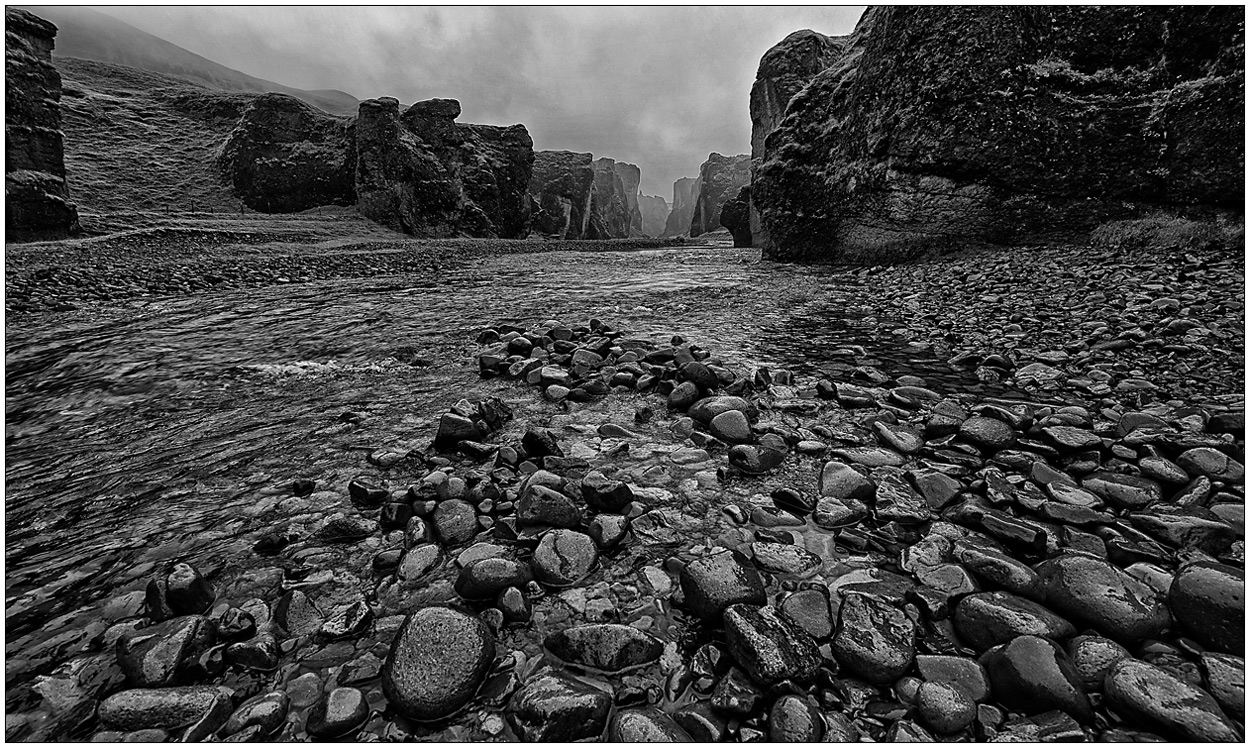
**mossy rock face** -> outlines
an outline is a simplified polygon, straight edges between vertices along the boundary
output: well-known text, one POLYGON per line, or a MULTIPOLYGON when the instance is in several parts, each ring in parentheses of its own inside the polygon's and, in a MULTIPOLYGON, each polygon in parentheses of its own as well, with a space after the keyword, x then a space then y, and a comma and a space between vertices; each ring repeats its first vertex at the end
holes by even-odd
POLYGON ((1012 243, 1072 237, 1105 222, 1164 208, 1239 211, 1244 187, 1242 13, 1222 8, 881 8, 868 10, 836 60, 790 100, 780 123, 765 139, 763 155, 757 157, 752 196, 772 257, 876 262, 957 241, 1012 243))

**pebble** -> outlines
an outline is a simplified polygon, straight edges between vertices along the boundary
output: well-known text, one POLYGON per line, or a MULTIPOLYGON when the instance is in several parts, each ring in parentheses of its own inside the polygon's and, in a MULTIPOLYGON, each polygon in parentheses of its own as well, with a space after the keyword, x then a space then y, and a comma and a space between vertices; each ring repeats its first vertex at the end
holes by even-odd
POLYGON ((1047 606, 1059 613, 1089 625, 1108 637, 1121 641, 1137 641, 1149 638, 1157 638, 1170 623, 1168 609, 1149 586, 1103 560, 1076 553, 1068 553, 1041 563, 1036 569, 1042 581, 1047 606))
POLYGON ((1082 486, 1116 507, 1124 509, 1139 509, 1162 500, 1162 490, 1157 482, 1144 477, 1105 472, 1096 472, 1083 479, 1082 486))
POLYGON ((507 557, 489 557, 475 560, 461 569, 455 583, 455 591, 462 597, 472 600, 494 599, 508 587, 523 587, 534 577, 528 564, 507 557))
POLYGON ((506 719, 520 739, 527 742, 568 742, 598 738, 604 731, 612 704, 612 698, 609 693, 574 680, 564 675, 546 674, 527 682, 508 703, 506 719))
POLYGON ((862 594, 847 594, 842 600, 832 646, 834 654, 840 664, 871 683, 882 684, 894 681, 906 672, 914 662, 916 629, 915 623, 899 609, 877 598, 862 594))
POLYGON ((634 669, 658 660, 663 651, 663 644, 656 638, 633 627, 620 624, 603 623, 571 627, 548 635, 545 641, 545 647, 562 660, 582 666, 608 672, 617 672, 634 669))
POLYGON ((150 688, 173 685, 184 669, 184 663, 193 662, 214 643, 214 630, 212 622, 203 616, 192 615, 177 618, 123 635, 116 641, 117 660, 129 683, 134 686, 150 688))
POLYGON ((1002 591, 974 593, 960 599, 954 610, 955 629, 962 640, 979 652, 983 652, 997 645, 1006 643, 1022 635, 1035 635, 1061 641, 1077 633, 1072 624, 1047 608, 1033 601, 1002 591))
POLYGON ((916 655, 917 670, 926 682, 949 684, 961 690, 973 702, 979 703, 986 700, 990 694, 988 678, 982 666, 975 660, 967 658, 947 655, 916 655))
POLYGON ((1245 476, 1244 465, 1217 450, 1209 447, 1197 447, 1186 451, 1177 457, 1176 464, 1191 476, 1204 476, 1211 479, 1229 482, 1241 482, 1245 476))
POLYGON ((920 685, 916 695, 917 707, 921 720, 938 734, 951 734, 959 732, 971 725, 976 717, 976 704, 966 693, 954 684, 942 682, 925 682, 920 685))
POLYGON ((724 610, 732 604, 743 603, 762 606, 765 602, 765 593, 763 581, 758 572, 741 554, 731 551, 722 551, 693 561, 685 565, 680 572, 680 583, 686 605, 692 613, 706 621, 718 622, 724 610))
POLYGON ((1244 656, 1245 598, 1245 586, 1244 571, 1228 565, 1205 561, 1183 565, 1176 573, 1167 596, 1172 611, 1185 632, 1204 645, 1224 653, 1244 656))
POLYGON ((981 416, 973 416, 964 421, 959 427, 958 434, 960 438, 976 446, 991 452, 996 452, 1010 447, 1015 444, 1016 436, 1014 431, 1010 425, 997 419, 981 416))
POLYGON ((1241 742, 1238 731, 1209 694, 1159 668, 1136 659, 1126 658, 1117 663, 1105 677, 1105 696, 1112 705, 1128 717, 1142 720, 1174 740, 1213 742, 1241 742))
POLYGON ((692 738, 671 716, 654 707, 620 709, 612 719, 608 733, 608 741, 616 743, 692 742, 692 738))
POLYGON ((820 557, 804 548, 790 544, 770 542, 753 542, 751 548, 755 563, 760 569, 777 574, 785 574, 803 577, 811 576, 822 567, 823 561, 820 557))
POLYGON ((542 525, 566 528, 577 527, 583 520, 583 511, 572 498, 551 487, 530 483, 523 492, 516 506, 517 521, 523 525, 542 525))
POLYGON ((358 689, 351 687, 340 687, 334 689, 309 710, 305 730, 314 738, 327 739, 343 737, 355 731, 362 726, 369 714, 369 707, 364 694, 358 689))
POLYGON ((871 501, 875 497, 876 487, 870 479, 846 464, 838 461, 828 461, 823 465, 819 480, 819 491, 821 496, 842 500, 852 499, 860 501, 871 501))
POLYGON ((396 636, 382 670, 382 686, 388 700, 404 716, 420 721, 441 719, 450 716, 469 702, 484 679, 494 659, 495 651, 494 639, 488 627, 477 618, 451 607, 429 606, 408 615, 396 636))
POLYGON ((531 562, 535 578, 545 584, 558 587, 568 586, 576 583, 588 574, 598 560, 598 553, 595 543, 589 536, 573 530, 557 529, 545 533, 534 552, 531 562))
POLYGON ((1246 665, 1244 659, 1236 656, 1211 652, 1203 652, 1200 657, 1200 665, 1206 684, 1206 689, 1216 700, 1226 713, 1240 721, 1244 721, 1245 709, 1245 685, 1246 665))
POLYGON ((824 724, 820 713, 810 701, 793 694, 787 694, 778 698, 769 711, 768 724, 769 742, 780 743, 801 742, 805 743, 821 741, 824 731, 824 724))
POLYGON ((1089 700, 1073 666, 1066 653, 1051 640, 1025 634, 989 651, 981 659, 989 678, 995 701, 1013 710, 1029 715, 1040 714, 1056 708, 1085 724, 1093 721, 1093 712, 1089 700))
POLYGON ((1080 635, 1067 642, 1066 650, 1083 685, 1089 690, 1101 690, 1106 675, 1117 662, 1131 656, 1123 646, 1109 639, 1094 635, 1080 635))
POLYGON ((797 591, 785 597, 779 605, 780 612, 818 641, 827 639, 833 635, 834 623, 828 593, 823 589, 807 589, 797 591))
POLYGON ((227 722, 233 710, 231 689, 219 686, 178 686, 167 688, 151 689, 143 688, 120 691, 103 700, 98 709, 99 720, 105 727, 126 732, 149 729, 172 731, 199 723, 211 733, 227 722))
POLYGON ((733 444, 744 444, 751 441, 752 436, 749 422, 745 413, 739 410, 729 410, 715 416, 709 424, 709 430, 713 436, 725 442, 733 444))
POLYGON ((771 685, 784 680, 807 681, 814 676, 820 662, 820 655, 815 642, 806 632, 783 616, 774 608, 738 603, 728 607, 724 613, 726 645, 741 668, 757 683, 771 685))

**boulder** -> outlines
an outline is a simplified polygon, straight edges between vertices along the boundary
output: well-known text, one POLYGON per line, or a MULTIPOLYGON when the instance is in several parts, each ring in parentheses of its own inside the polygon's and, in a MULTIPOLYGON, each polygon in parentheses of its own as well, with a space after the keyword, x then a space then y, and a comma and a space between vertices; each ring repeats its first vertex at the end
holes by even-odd
POLYGON ((534 233, 561 239, 580 239, 585 237, 589 226, 595 172, 593 154, 562 151, 536 151, 528 191, 535 204, 533 209, 532 229, 534 233))
POLYGON ((1113 706, 1127 717, 1143 720, 1174 740, 1210 742, 1241 742, 1237 729, 1209 694, 1163 669, 1136 659, 1126 658, 1117 663, 1106 676, 1104 688, 1106 697, 1113 706))
POLYGON ((1066 653, 1051 640, 1026 634, 986 653, 981 660, 988 674, 995 700, 1012 710, 1031 715, 1057 709, 1086 724, 1093 720, 1093 711, 1076 669, 1066 653))
POLYGON ((784 118, 768 138, 752 183, 752 196, 768 236, 766 257, 878 262, 953 242, 1020 243, 1079 235, 1108 220, 1138 217, 1161 207, 1242 210, 1244 146, 1243 14, 1234 8, 1129 7, 874 7, 866 11, 837 59, 789 101, 784 118))
POLYGON ((1169 626, 1171 618, 1166 607, 1152 588, 1104 560, 1074 553, 1069 553, 1046 561, 1036 567, 1043 587, 1047 606, 1057 612, 1093 627, 1106 636, 1121 642, 1134 642, 1148 638, 1156 638, 1169 626))
POLYGON ((400 114, 398 100, 386 97, 361 102, 356 125, 356 163, 355 186, 360 213, 389 227, 419 236, 445 237, 462 235, 496 238, 523 238, 529 233, 532 203, 529 190, 534 159, 532 141, 523 124, 504 127, 456 123, 461 107, 455 100, 439 99, 417 102, 400 114))
POLYGON ((407 617, 396 635, 382 670, 382 688, 391 705, 408 718, 421 721, 442 719, 456 712, 471 700, 483 681, 494 659, 495 651, 494 639, 488 627, 478 618, 451 607, 431 606, 420 609, 407 617))
POLYGON ((279 93, 268 93, 254 99, 244 111, 217 156, 217 166, 222 179, 249 208, 266 213, 291 213, 325 205, 350 205, 356 202, 355 183, 356 156, 355 127, 351 118, 330 115, 290 95, 279 93))
POLYGON ((669 237, 689 235, 690 227, 694 212, 697 178, 685 177, 674 182, 672 204, 666 220, 663 236, 669 237))
POLYGON ((695 198, 689 230, 692 238, 721 228, 721 214, 724 204, 736 195, 740 189, 750 183, 750 157, 746 155, 726 156, 713 152, 702 165, 694 190, 695 198))
POLYGON ((612 705, 612 697, 610 693, 591 687, 562 674, 544 674, 529 682, 517 692, 509 702, 506 717, 518 737, 527 742, 567 742, 596 738, 604 731, 612 705))
POLYGON ((77 208, 69 199, 65 168, 60 102, 62 93, 61 78, 51 59, 57 29, 55 25, 25 10, 6 6, 5 40, 6 62, 6 144, 5 148, 6 170, 6 241, 26 241, 64 238, 79 231, 77 208))
MULTIPOLYGON (((792 33, 765 53, 761 59, 750 95, 752 173, 755 173, 764 155, 766 138, 780 124, 790 99, 807 85, 813 77, 838 60, 845 49, 847 37, 832 37, 810 30, 801 30, 792 33)), ((749 213, 747 233, 758 247, 764 244, 765 236, 758 212, 748 195, 749 213)))

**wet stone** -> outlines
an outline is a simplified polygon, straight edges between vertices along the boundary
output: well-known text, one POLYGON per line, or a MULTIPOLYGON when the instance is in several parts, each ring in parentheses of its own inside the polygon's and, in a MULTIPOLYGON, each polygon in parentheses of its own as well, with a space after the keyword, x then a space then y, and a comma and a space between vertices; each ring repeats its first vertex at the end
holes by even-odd
POLYGON ((186 669, 200 657, 213 644, 214 634, 211 621, 203 616, 183 616, 126 634, 119 638, 116 645, 118 662, 131 685, 143 687, 155 687, 172 685, 186 669))
POLYGON ((1162 490, 1158 483, 1147 478, 1106 472, 1096 472, 1083 479, 1082 486, 1116 507, 1127 509, 1139 509, 1159 501, 1162 497, 1162 490))
POLYGON ((918 490, 933 511, 940 510, 952 502, 963 489, 963 484, 959 481, 938 471, 925 469, 908 471, 918 490))
POLYGON ((385 487, 377 484, 365 477, 357 477, 350 480, 347 487, 350 498, 359 505, 366 507, 377 507, 390 498, 390 492, 385 487))
POLYGON ((438 566, 442 558, 442 552, 439 546, 431 544, 426 544, 413 547, 404 554, 396 570, 396 578, 405 584, 412 585, 424 582, 429 574, 438 566))
POLYGON ((512 623, 524 623, 530 620, 532 613, 531 603, 519 587, 509 587, 501 592, 497 598, 496 605, 504 615, 505 622, 512 623))
POLYGON ((1052 641, 1036 636, 1026 635, 1017 637, 1006 644, 987 652, 981 659, 990 680, 995 701, 1013 710, 1031 715, 1057 709, 1084 723, 1092 722, 1093 712, 1087 696, 1074 667, 1065 652, 1052 641))
POLYGON ((736 603, 746 603, 763 606, 765 599, 764 584, 757 570, 736 552, 726 551, 716 553, 690 562, 681 570, 680 582, 687 606, 693 613, 706 621, 717 622, 725 608, 736 603))
POLYGON ((905 462, 904 457, 895 451, 881 447, 849 447, 832 450, 831 455, 844 460, 869 467, 895 467, 902 466, 905 462))
POLYGON ((619 513, 636 498, 628 483, 609 479, 600 472, 591 470, 581 481, 582 497, 591 508, 601 512, 608 512, 619 513))
POLYGON ((279 665, 280 651, 277 639, 272 633, 262 632, 248 641, 232 643, 226 647, 225 654, 226 660, 232 664, 246 669, 260 671, 271 671, 279 665))
POLYGON ((906 524, 915 524, 927 521, 930 517, 929 504, 910 486, 903 475, 886 475, 876 485, 876 514, 880 520, 895 521, 906 524))
POLYGON ((382 670, 382 686, 388 700, 403 715, 419 721, 440 719, 451 715, 469 702, 484 679, 494 659, 495 647, 491 631, 478 619, 451 607, 432 606, 421 609, 407 617, 396 636, 382 670))
POLYGON ((1238 720, 1244 720, 1245 708, 1245 682, 1246 666, 1243 658, 1225 654, 1206 652, 1200 656, 1200 663, 1206 684, 1206 689, 1216 700, 1227 714, 1238 720))
POLYGON ((711 704, 717 711, 737 715, 747 715, 753 713, 762 701, 763 695, 759 688, 744 671, 737 667, 732 667, 717 683, 712 694, 711 704))
POLYGON ((727 455, 731 465, 743 472, 752 475, 761 475, 780 466, 784 461, 786 456, 785 452, 750 444, 738 444, 730 448, 727 455))
POLYGON ((708 702, 697 702, 680 708, 673 713, 673 718, 690 736, 696 742, 723 742, 728 736, 728 726, 724 718, 714 710, 708 702))
POLYGON ((828 595, 823 589, 809 589, 796 591, 783 599, 779 606, 780 613, 796 624, 816 640, 828 639, 833 633, 834 623, 828 595))
POLYGON ((1010 425, 998 419, 981 416, 974 416, 962 422, 957 433, 961 439, 983 449, 994 452, 1009 448, 1015 443, 1016 436, 1014 431, 1010 425))
POLYGON ((749 421, 744 412, 737 410, 731 410, 716 415, 709 424, 709 430, 713 436, 725 442, 733 444, 744 444, 750 442, 752 437, 749 421))
POLYGON ((1233 483, 1242 481, 1245 476, 1244 466, 1240 463, 1217 450, 1209 447, 1197 447, 1183 452, 1177 459, 1177 465, 1187 472, 1190 476, 1203 476, 1213 479, 1233 483))
POLYGON ((972 724, 976 716, 976 704, 965 692, 952 683, 940 682, 925 682, 920 685, 916 695, 917 707, 921 720, 937 734, 950 734, 960 732, 972 724))
POLYGON ((1040 600, 1043 593, 1040 578, 1031 567, 1003 552, 987 547, 963 541, 959 541, 954 545, 953 556, 980 579, 989 584, 1032 600, 1040 600))
POLYGON ((205 613, 211 608, 216 596, 213 586, 190 564, 177 563, 166 577, 165 596, 171 611, 174 615, 196 615, 205 613))
POLYGON ((728 607, 724 613, 726 642, 730 652, 741 667, 756 682, 769 685, 785 680, 807 681, 814 676, 821 659, 814 640, 802 629, 781 615, 772 607, 761 608, 745 604, 736 604, 728 607))
POLYGON ((274 609, 274 621, 280 630, 286 633, 290 637, 306 636, 315 632, 320 628, 323 622, 322 614, 307 595, 300 590, 290 590, 280 598, 274 609))
POLYGON ((125 690, 112 695, 101 702, 98 711, 99 720, 105 727, 126 732, 147 729, 175 730, 197 723, 205 723, 215 729, 226 722, 233 710, 230 689, 217 686, 181 686, 169 688, 125 690))
POLYGON ((358 689, 350 687, 340 687, 333 690, 317 703, 309 711, 305 728, 310 736, 325 739, 341 737, 353 732, 362 726, 369 713, 369 707, 364 694, 358 689))
POLYGON ((962 657, 943 655, 917 655, 916 660, 917 669, 925 681, 952 685, 962 691, 971 701, 980 703, 989 697, 989 682, 982 666, 974 660, 962 657))
POLYGON ((615 547, 624 540, 630 523, 627 517, 617 514, 599 514, 594 516, 588 525, 587 532, 601 550, 607 550, 615 547))
POLYGON ((833 641, 833 651, 839 663, 871 683, 882 684, 894 681, 910 668, 914 660, 916 629, 915 624, 899 609, 879 599, 861 594, 848 594, 842 599, 837 626, 833 641))
POLYGON ((1082 635, 1074 638, 1067 643, 1066 650, 1084 687, 1089 690, 1101 690, 1106 675, 1117 662, 1131 655, 1124 647, 1109 639, 1094 635, 1082 635))
POLYGON ((835 529, 855 524, 866 518, 869 514, 867 506, 857 500, 851 499, 841 500, 827 497, 820 499, 817 503, 812 519, 819 526, 826 529, 835 529))
POLYGON ((371 536, 374 532, 376 525, 362 518, 339 514, 328 519, 317 532, 318 537, 328 542, 339 543, 352 543, 371 536))
POLYGON ((751 548, 755 563, 761 569, 772 573, 793 575, 803 577, 810 576, 820 569, 823 562, 820 557, 801 547, 788 544, 769 542, 753 542, 751 548))
POLYGON ((1146 513, 1136 512, 1129 515, 1133 526, 1172 547, 1183 549, 1196 548, 1212 555, 1218 555, 1227 550, 1237 538, 1234 528, 1205 509, 1194 508, 1146 513))
POLYGON ((1075 628, 1065 619, 1035 602, 1001 591, 975 593, 961 599, 955 608, 953 617, 957 633, 963 641, 978 651, 984 651, 994 646, 1006 643, 1022 635, 1035 635, 1061 641, 1075 634, 1075 628))
POLYGON ((768 737, 771 742, 818 742, 823 735, 824 725, 820 713, 812 703, 796 695, 788 694, 778 698, 769 711, 768 728, 768 737))
POLYGON ((842 462, 830 461, 824 464, 819 481, 819 489, 821 496, 842 500, 853 499, 860 501, 869 501, 875 497, 875 486, 871 479, 842 462))
POLYGON ((687 412, 690 417, 702 424, 707 425, 718 415, 730 411, 738 411, 746 415, 748 420, 755 420, 758 416, 758 409, 744 398, 726 395, 703 398, 692 405, 687 412))
POLYGON ((908 426, 888 424, 882 421, 875 421, 872 427, 874 432, 884 445, 900 453, 909 454, 919 451, 924 445, 924 439, 916 430, 908 426))
POLYGON ((1167 595, 1171 610, 1185 632, 1203 645, 1228 654, 1244 655, 1245 597, 1244 571, 1228 565, 1211 562, 1198 562, 1182 566, 1177 572, 1167 595))
POLYGON ((1167 608, 1150 587, 1105 561, 1080 554, 1069 553, 1044 562, 1035 568, 1042 580, 1047 606, 1057 612, 1087 624, 1113 639, 1126 642, 1158 637, 1171 621, 1167 608))
POLYGON ((1212 742, 1241 742, 1237 729, 1223 713, 1214 699, 1204 691, 1175 677, 1162 669, 1138 660, 1127 658, 1117 663, 1106 676, 1105 685, 1106 698, 1117 710, 1130 717, 1143 720, 1166 736, 1176 740, 1212 742))
POLYGON ((523 587, 533 577, 528 565, 510 558, 500 557, 488 557, 475 560, 462 568, 455 583, 455 591, 462 597, 473 600, 493 599, 509 587, 523 587))
POLYGON ((525 684, 509 702, 506 717, 518 737, 527 742, 568 742, 599 737, 604 731, 613 700, 608 693, 573 680, 567 676, 549 674, 540 676, 525 684))
POLYGON ((587 575, 598 560, 598 553, 594 542, 589 536, 573 530, 559 529, 545 533, 534 552, 531 564, 536 579, 545 584, 558 587, 572 585, 587 575))
POLYGON ((615 672, 637 668, 659 659, 663 651, 663 644, 656 638, 633 627, 619 624, 604 623, 571 627, 551 634, 545 639, 545 647, 558 657, 567 662, 602 671, 615 672))
POLYGON ((692 738, 671 716, 654 707, 643 707, 619 710, 613 718, 608 731, 609 742, 643 743, 664 742, 690 742, 692 738))

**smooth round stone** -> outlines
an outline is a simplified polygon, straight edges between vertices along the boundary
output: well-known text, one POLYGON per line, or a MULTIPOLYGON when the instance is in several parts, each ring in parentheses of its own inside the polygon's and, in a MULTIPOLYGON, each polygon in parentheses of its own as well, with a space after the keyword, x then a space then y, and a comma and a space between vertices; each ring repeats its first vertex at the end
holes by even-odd
POLYGON ((462 568, 455 583, 455 590, 461 597, 474 600, 483 600, 495 598, 504 590, 510 587, 522 587, 533 578, 528 564, 504 557, 489 557, 475 560, 462 568))
POLYGON ((807 681, 814 676, 820 662, 820 654, 815 642, 806 632, 770 607, 761 608, 743 603, 728 606, 724 614, 726 644, 730 652, 745 672, 758 683, 769 685, 785 680, 807 681))
POLYGON ((598 560, 598 552, 594 542, 589 536, 573 530, 557 529, 544 534, 533 554, 532 563, 535 578, 542 583, 553 586, 569 586, 580 580, 588 574, 598 560))
POLYGON ((875 498, 876 487, 872 480, 848 465, 838 461, 828 461, 823 466, 818 485, 821 496, 842 500, 851 499, 861 501, 871 501, 875 498))
POLYGON ((1156 481, 1137 476, 1105 472, 1096 472, 1082 479, 1082 487, 1098 495, 1108 503, 1122 509, 1139 509, 1162 500, 1162 489, 1156 481))
POLYGON ((963 657, 944 655, 917 655, 916 660, 917 668, 921 676, 925 681, 952 685, 964 692, 970 700, 977 703, 985 700, 990 696, 988 678, 983 668, 977 661, 963 657))
POLYGON ((518 522, 524 525, 547 525, 557 527, 575 527, 581 523, 583 516, 582 510, 572 498, 553 488, 545 485, 538 485, 531 482, 523 491, 516 507, 516 514, 518 522))
POLYGON ((787 456, 784 452, 751 444, 736 444, 729 449, 727 456, 731 465, 745 473, 752 475, 758 475, 763 474, 781 465, 787 456))
POLYGON ((843 597, 833 641, 833 651, 839 663, 871 683, 883 684, 895 681, 909 669, 914 661, 916 629, 915 623, 899 608, 866 594, 848 594, 843 597))
POLYGON ((659 659, 663 651, 663 644, 653 636, 630 626, 604 623, 576 626, 553 633, 546 638, 545 647, 564 661, 606 672, 616 672, 637 668, 659 659))
POLYGON ((501 592, 496 602, 496 607, 503 613, 505 622, 516 623, 528 622, 532 615, 531 603, 522 591, 516 587, 509 587, 501 592))
POLYGON ((587 528, 587 532, 599 548, 605 550, 613 548, 623 541, 628 530, 629 522, 628 518, 618 514, 597 514, 591 520, 587 528))
POLYGON ((888 424, 882 421, 875 421, 872 426, 874 432, 884 445, 898 452, 909 454, 916 452, 924 446, 924 439, 916 430, 908 426, 888 424))
POLYGON ((1191 476, 1205 476, 1212 479, 1233 483, 1242 481, 1245 475, 1244 466, 1218 450, 1208 447, 1198 447, 1183 452, 1177 459, 1177 464, 1191 476))
POLYGON ((764 604, 766 600, 763 581, 757 570, 736 552, 723 551, 690 562, 683 567, 680 574, 680 582, 687 608, 705 621, 718 622, 723 611, 729 606, 736 603, 764 604))
POLYGON ((458 498, 439 502, 434 511, 432 519, 437 536, 443 544, 452 546, 468 544, 476 535, 478 530, 476 511, 473 505, 458 498))
POLYGON ((442 558, 442 552, 439 546, 429 543, 416 546, 405 552, 396 569, 396 578, 406 583, 413 583, 423 581, 439 564, 442 558))
POLYGON ((149 689, 145 688, 125 690, 112 695, 102 701, 98 709, 99 720, 105 727, 125 732, 149 729, 174 730, 194 723, 216 721, 215 728, 226 722, 233 710, 231 689, 218 686, 182 686, 177 687, 149 689))
POLYGON ((965 692, 953 684, 940 682, 925 682, 920 685, 916 696, 917 708, 921 718, 931 729, 940 734, 950 734, 960 732, 972 724, 976 716, 976 705, 965 692))
POLYGON ((166 579, 165 596, 171 610, 175 615, 194 615, 206 613, 212 606, 216 596, 213 587, 202 576, 199 571, 189 564, 177 563, 169 573, 166 579))
POLYGON ((1015 432, 1010 425, 997 419, 983 416, 974 416, 964 421, 960 426, 958 432, 960 438, 976 446, 989 451, 998 451, 1009 448, 1015 443, 1016 437, 1015 432))
POLYGON ((798 591, 788 596, 780 603, 779 608, 782 614, 802 628, 815 639, 822 640, 829 638, 833 632, 834 625, 828 593, 822 590, 808 589, 798 591))
POLYGON ((178 678, 184 662, 196 659, 213 644, 214 630, 212 622, 203 616, 190 614, 121 635, 116 644, 117 661, 130 684, 143 687, 156 687, 172 685, 178 678))
POLYGON ((720 714, 707 702, 700 701, 680 708, 673 713, 673 718, 691 737, 696 742, 723 742, 728 736, 728 726, 724 717, 720 714))
POLYGON ((323 699, 317 702, 309 712, 305 729, 310 736, 323 739, 342 737, 356 730, 363 725, 369 714, 369 706, 364 694, 358 689, 350 687, 340 687, 334 689, 323 699))
POLYGON ((1142 720, 1165 735, 1177 740, 1212 742, 1241 742, 1235 725, 1223 713, 1214 699, 1204 691, 1176 677, 1165 670, 1136 659, 1126 658, 1117 663, 1106 676, 1104 687, 1106 697, 1115 708, 1126 716, 1142 720))
POLYGON ((719 414, 712 419, 709 425, 709 430, 714 437, 731 444, 741 444, 750 442, 752 438, 750 424, 744 412, 737 410, 731 410, 719 414))
POLYGON ((388 700, 404 716, 420 721, 442 719, 456 712, 470 701, 485 677, 494 659, 495 647, 492 633, 481 620, 453 608, 442 606, 433 606, 420 609, 407 617, 396 636, 382 670, 382 686, 388 700))
POLYGON ((902 466, 905 462, 904 457, 895 451, 882 447, 867 446, 869 447, 850 447, 835 449, 830 453, 834 456, 858 464, 870 467, 895 467, 902 466))
POLYGON ((697 401, 700 393, 698 386, 692 382, 686 381, 677 385, 668 396, 667 401, 667 405, 669 409, 674 410, 684 411, 697 401))
POLYGON ((1091 690, 1100 690, 1106 675, 1117 662, 1131 655, 1125 648, 1112 640, 1097 636, 1083 635, 1074 638, 1068 642, 1066 650, 1084 686, 1091 690))
POLYGON ((1205 652, 1200 656, 1200 664, 1206 684, 1206 689, 1217 701, 1227 714, 1240 721, 1244 721, 1245 709, 1245 683, 1246 665, 1243 658, 1219 653, 1205 652))
POLYGON ((815 524, 826 529, 835 529, 855 524, 866 518, 869 513, 867 506, 859 500, 853 499, 838 499, 825 497, 818 500, 812 518, 815 524))
POLYGON ((1035 602, 1001 591, 974 593, 960 599, 954 611, 955 628, 961 639, 977 651, 983 651, 1026 634, 1046 637, 1055 640, 1063 640, 1075 634, 1076 630, 1068 621, 1035 602))
POLYGON ((690 408, 687 413, 690 417, 702 424, 709 424, 716 416, 728 411, 741 411, 750 421, 758 417, 758 409, 744 398, 733 396, 725 395, 704 398, 695 403, 690 408))
POLYGON ((981 659, 988 675, 995 701, 1013 710, 1029 715, 1039 714, 1054 709, 1061 710, 1084 724, 1093 721, 1093 711, 1076 671, 1065 652, 1052 641, 1036 636, 1026 635, 1017 637, 1007 644, 987 652, 981 659))
POLYGON ((1126 642, 1158 637, 1171 622, 1167 606, 1162 603, 1152 588, 1103 560, 1079 554, 1067 554, 1046 561, 1036 567, 1045 592, 1047 606, 1059 613, 1091 626, 1101 633, 1115 640, 1126 642))
POLYGON ((1244 655, 1245 597, 1244 571, 1235 567, 1212 562, 1198 562, 1181 567, 1176 574, 1168 593, 1168 601, 1175 617, 1187 633, 1204 645, 1228 654, 1244 655))
POLYGON ((804 577, 810 576, 820 569, 823 562, 820 557, 802 547, 789 544, 769 542, 752 542, 751 548, 755 563, 761 569, 778 574, 786 574, 804 577))
POLYGON ((654 707, 643 707, 619 710, 611 722, 608 733, 610 742, 641 743, 664 742, 692 742, 692 737, 667 714, 654 707))
POLYGON ((769 713, 768 728, 769 741, 776 743, 803 742, 819 742, 824 732, 824 723, 818 710, 808 701, 791 693, 777 699, 769 713))
POLYGON ((538 676, 520 689, 508 703, 506 718, 516 734, 525 742, 569 742, 597 738, 603 733, 612 705, 612 696, 607 692, 589 686, 560 674, 538 676))

